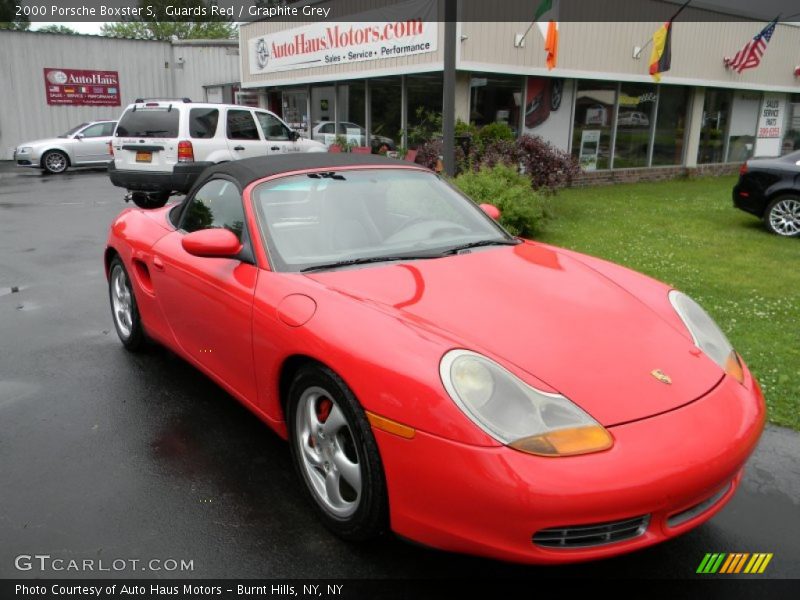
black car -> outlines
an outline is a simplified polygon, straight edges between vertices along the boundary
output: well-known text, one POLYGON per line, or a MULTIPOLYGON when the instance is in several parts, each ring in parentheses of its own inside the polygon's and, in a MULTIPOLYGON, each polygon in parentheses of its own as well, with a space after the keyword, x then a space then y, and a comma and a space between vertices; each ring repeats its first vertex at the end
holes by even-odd
POLYGON ((733 200, 734 206, 763 219, 766 227, 770 232, 787 237, 800 237, 800 150, 775 159, 751 159, 741 166, 739 182, 733 187, 733 200))

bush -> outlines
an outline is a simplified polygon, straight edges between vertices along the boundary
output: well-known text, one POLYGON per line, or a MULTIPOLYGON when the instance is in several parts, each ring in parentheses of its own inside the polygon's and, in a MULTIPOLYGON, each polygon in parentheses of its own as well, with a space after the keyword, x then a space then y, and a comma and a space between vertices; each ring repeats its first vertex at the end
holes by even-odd
POLYGON ((514 142, 515 134, 508 124, 500 122, 495 122, 486 125, 480 128, 477 135, 478 145, 484 149, 491 144, 503 140, 514 142))
POLYGON ((529 178, 519 174, 516 168, 501 164, 491 167, 483 167, 476 171, 465 172, 454 179, 454 184, 477 203, 490 203, 501 210, 500 222, 511 234, 530 238, 542 229, 547 216, 547 212, 542 197, 531 189, 529 178))
POLYGON ((571 155, 558 149, 538 136, 524 135, 517 139, 518 159, 526 174, 531 179, 531 184, 534 189, 543 189, 548 193, 552 193, 558 188, 563 187, 572 181, 581 171, 579 164, 571 155))

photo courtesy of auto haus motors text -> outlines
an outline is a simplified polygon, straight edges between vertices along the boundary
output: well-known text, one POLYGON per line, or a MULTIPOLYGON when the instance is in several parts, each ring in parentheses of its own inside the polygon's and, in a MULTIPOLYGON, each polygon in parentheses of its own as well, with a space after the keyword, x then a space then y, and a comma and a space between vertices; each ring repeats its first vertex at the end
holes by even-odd
POLYGON ((610 578, 636 589, 653 581, 676 598, 728 594, 731 585, 763 597, 796 597, 800 591, 800 355, 795 327, 800 315, 800 129, 800 10, 787 0, 608 0, 512 0, 491 4, 475 0, 66 0, 56 3, 0 0, 0 185, 0 598, 439 598, 463 595, 519 596, 546 582, 561 587, 610 578))

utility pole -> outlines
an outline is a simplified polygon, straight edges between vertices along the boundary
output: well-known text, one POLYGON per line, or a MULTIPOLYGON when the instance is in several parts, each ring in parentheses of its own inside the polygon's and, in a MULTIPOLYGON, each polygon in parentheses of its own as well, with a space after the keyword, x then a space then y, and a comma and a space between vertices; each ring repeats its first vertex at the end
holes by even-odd
POLYGON ((456 64, 457 4, 457 0, 445 0, 444 9, 445 30, 443 76, 442 124, 443 128, 443 165, 445 173, 451 177, 455 175, 455 100, 456 64))

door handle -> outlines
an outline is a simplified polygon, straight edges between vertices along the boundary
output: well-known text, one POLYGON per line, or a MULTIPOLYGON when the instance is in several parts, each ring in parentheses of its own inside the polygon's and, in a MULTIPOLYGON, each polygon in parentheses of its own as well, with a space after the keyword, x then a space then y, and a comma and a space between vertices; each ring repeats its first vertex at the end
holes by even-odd
POLYGON ((161 258, 157 256, 156 255, 153 259, 153 267, 158 270, 163 271, 164 269, 164 264, 161 258))
POLYGON ((273 146, 269 148, 271 149, 270 150, 276 151, 280 150, 280 147, 278 146, 273 146))
POLYGON ((238 151, 242 151, 246 148, 240 145, 241 146, 238 146, 234 147, 234 150, 238 151))

